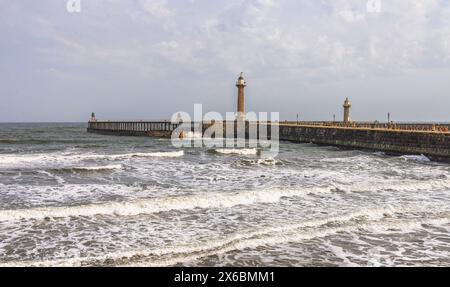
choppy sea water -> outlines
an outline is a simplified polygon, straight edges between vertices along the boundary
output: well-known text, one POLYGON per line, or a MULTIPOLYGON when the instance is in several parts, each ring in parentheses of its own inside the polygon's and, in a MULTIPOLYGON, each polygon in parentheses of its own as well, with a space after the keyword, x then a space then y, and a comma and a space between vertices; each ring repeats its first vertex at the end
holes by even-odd
POLYGON ((281 143, 278 158, 265 158, 256 150, 228 150, 201 148, 173 148, 169 140, 138 137, 116 137, 87 134, 85 124, 0 124, 0 266, 315 266, 450 266, 450 165, 432 162, 421 156, 387 156, 380 153, 344 150, 308 144, 281 143))

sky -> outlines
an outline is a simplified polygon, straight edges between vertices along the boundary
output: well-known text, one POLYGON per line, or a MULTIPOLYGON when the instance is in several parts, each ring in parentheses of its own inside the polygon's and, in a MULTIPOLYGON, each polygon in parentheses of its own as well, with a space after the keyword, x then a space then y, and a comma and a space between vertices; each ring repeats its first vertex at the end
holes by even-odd
POLYGON ((342 104, 347 96, 352 101, 351 120, 386 121, 388 111, 393 121, 450 121, 450 0, 379 0, 352 0, 80 0, 81 10, 67 9, 67 0, 0 0, 0 122, 80 122, 87 121, 93 111, 98 119, 113 120, 169 119, 177 110, 193 114, 194 104, 203 104, 203 112, 214 111, 224 114, 235 111, 237 90, 235 84, 240 72, 244 72, 246 82, 246 111, 279 112, 281 119, 295 120, 297 113, 301 120, 332 120, 334 113, 339 120, 342 116, 342 104))

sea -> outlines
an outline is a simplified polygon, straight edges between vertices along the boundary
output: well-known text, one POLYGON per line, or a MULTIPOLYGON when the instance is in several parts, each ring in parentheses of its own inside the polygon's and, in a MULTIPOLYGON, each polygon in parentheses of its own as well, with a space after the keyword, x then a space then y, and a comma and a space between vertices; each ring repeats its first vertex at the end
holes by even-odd
POLYGON ((450 266, 450 165, 431 161, 423 155, 388 156, 380 152, 340 149, 336 147, 280 142, 278 155, 271 157, 264 154, 263 148, 238 148, 174 147, 170 140, 145 137, 119 137, 88 134, 86 123, 52 123, 48 124, 0 124, 0 266, 450 266))

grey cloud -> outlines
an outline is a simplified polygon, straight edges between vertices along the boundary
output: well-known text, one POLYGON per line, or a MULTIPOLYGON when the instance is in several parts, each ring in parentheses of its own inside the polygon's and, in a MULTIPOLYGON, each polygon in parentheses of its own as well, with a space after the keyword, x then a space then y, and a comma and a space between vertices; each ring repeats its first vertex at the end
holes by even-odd
POLYGON ((235 102, 234 79, 240 71, 246 72, 249 84, 247 91, 247 109, 259 111, 280 111, 282 118, 294 118, 297 112, 310 119, 330 119, 333 113, 339 114, 342 100, 347 96, 353 99, 355 118, 363 120, 383 119, 388 110, 400 120, 449 120, 446 106, 450 105, 450 84, 445 80, 450 74, 450 6, 448 1, 426 0, 420 2, 399 0, 383 1, 382 13, 367 13, 365 0, 307 0, 195 1, 168 0, 104 1, 83 1, 82 12, 70 14, 65 11, 65 1, 0 1, 0 36, 5 40, 0 43, 0 121, 84 121, 93 110, 102 118, 167 118, 177 110, 191 110, 194 103, 202 103, 209 109, 221 112, 233 111, 235 102), (423 101, 427 101, 427 111, 423 111, 423 101))

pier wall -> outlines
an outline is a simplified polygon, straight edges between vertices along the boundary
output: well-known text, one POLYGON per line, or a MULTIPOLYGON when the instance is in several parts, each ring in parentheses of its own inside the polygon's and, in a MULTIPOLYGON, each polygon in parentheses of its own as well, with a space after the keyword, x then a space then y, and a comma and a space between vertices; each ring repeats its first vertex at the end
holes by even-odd
POLYGON ((363 149, 386 152, 388 154, 422 154, 439 161, 450 161, 450 133, 446 132, 419 131, 403 130, 362 128, 342 127, 299 126, 291 124, 280 124, 279 130, 280 136, 280 140, 285 140, 295 142, 304 142, 342 147, 356 149, 363 149))
POLYGON ((291 122, 285 121, 280 124, 287 125, 294 125, 315 126, 338 127, 365 128, 378 129, 392 129, 414 131, 450 131, 450 124, 446 123, 409 123, 405 122, 399 123, 387 123, 365 122, 353 122, 345 123, 341 122, 325 121, 307 121, 291 122))

